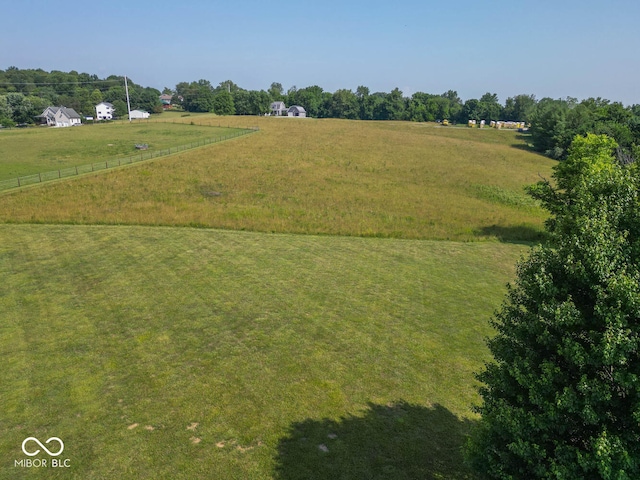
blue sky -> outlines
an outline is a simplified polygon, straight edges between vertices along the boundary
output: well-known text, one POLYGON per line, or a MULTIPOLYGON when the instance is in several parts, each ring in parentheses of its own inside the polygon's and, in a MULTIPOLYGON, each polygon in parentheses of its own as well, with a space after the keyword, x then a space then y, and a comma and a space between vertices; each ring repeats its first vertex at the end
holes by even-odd
POLYGON ((479 97, 486 92, 497 93, 502 104, 507 97, 523 93, 552 98, 599 96, 628 104, 640 104, 640 0, 556 0, 518 1, 468 0, 326 1, 321 2, 248 0, 242 2, 191 0, 174 1, 156 0, 65 1, 19 0, 5 3, 0 9, 0 70, 10 67, 86 72, 100 76, 125 75, 144 86, 173 88, 179 82, 206 79, 215 85, 229 78, 245 89, 267 89, 272 82, 280 82, 285 88, 318 85, 327 91, 366 85, 373 92, 400 88, 407 97, 418 91, 438 94, 453 88, 463 100, 479 97))

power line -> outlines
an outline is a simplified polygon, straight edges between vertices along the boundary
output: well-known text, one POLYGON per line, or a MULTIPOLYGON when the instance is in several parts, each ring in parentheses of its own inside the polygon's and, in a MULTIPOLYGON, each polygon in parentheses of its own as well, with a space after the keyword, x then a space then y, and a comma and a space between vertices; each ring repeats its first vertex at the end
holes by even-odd
POLYGON ((122 82, 122 76, 121 78, 109 80, 100 80, 77 82, 0 82, 0 86, 14 85, 19 85, 23 86, 28 85, 40 86, 57 85, 83 85, 99 83, 118 83, 122 82))

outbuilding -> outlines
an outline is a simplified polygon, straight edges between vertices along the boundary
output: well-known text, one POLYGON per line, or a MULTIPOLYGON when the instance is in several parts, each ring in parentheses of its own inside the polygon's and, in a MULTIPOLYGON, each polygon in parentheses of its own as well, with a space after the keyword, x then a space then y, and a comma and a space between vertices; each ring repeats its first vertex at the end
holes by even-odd
POLYGON ((287 116, 292 117, 306 117, 306 110, 301 106, 295 105, 290 107, 287 111, 287 116))
POLYGON ((130 113, 130 118, 133 119, 146 119, 150 117, 150 115, 148 112, 139 110, 132 110, 130 113))

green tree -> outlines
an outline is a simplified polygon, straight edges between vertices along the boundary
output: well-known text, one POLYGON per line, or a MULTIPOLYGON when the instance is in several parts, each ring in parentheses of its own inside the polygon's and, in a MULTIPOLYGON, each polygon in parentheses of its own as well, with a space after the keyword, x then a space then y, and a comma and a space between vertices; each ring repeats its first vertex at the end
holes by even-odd
POLYGON ((374 116, 374 109, 373 100, 370 94, 369 88, 361 85, 357 87, 356 91, 356 95, 358 99, 359 111, 359 118, 363 120, 372 120, 374 116))
POLYGON ((462 113, 463 105, 462 101, 456 92, 458 91, 450 90, 440 96, 448 100, 448 112, 443 112, 448 114, 436 119, 448 119, 461 122, 465 122, 468 120, 460 118, 462 113))
POLYGON ((359 115, 359 111, 358 100, 355 94, 351 90, 341 89, 334 92, 329 108, 329 117, 336 118, 357 119, 359 115))
POLYGON ((421 92, 415 92, 412 96, 408 103, 407 112, 407 119, 413 121, 423 122, 436 120, 435 115, 428 107, 431 106, 431 99, 433 95, 421 92))
POLYGON ((427 120, 431 121, 449 119, 453 119, 453 115, 451 113, 451 104, 449 100, 441 96, 434 95, 429 98, 426 103, 427 113, 427 120))
POLYGON ((209 112, 214 111, 214 91, 209 81, 202 78, 201 80, 187 84, 186 82, 182 82, 176 85, 177 96, 182 97, 182 105, 185 110, 193 112, 209 112))
POLYGON ((494 359, 478 377, 483 385, 480 390, 483 402, 477 411, 483 415, 468 450, 470 462, 484 478, 512 479, 640 479, 640 170, 636 164, 620 164, 614 156, 615 141, 607 137, 591 135, 574 138, 566 160, 554 168, 555 187, 546 180, 531 188, 531 193, 552 213, 546 227, 550 234, 549 244, 533 250, 529 259, 519 263, 516 284, 509 288, 506 301, 492 322, 498 334, 488 342, 494 359))
POLYGON ((480 98, 479 103, 481 121, 483 118, 487 123, 492 120, 497 121, 501 119, 502 113, 502 107, 499 102, 497 94, 493 93, 493 94, 487 92, 480 98))
POLYGON ((225 91, 232 94, 232 95, 239 91, 243 90, 236 84, 233 81, 229 80, 225 80, 227 81, 220 82, 218 86, 213 90, 217 93, 224 90, 225 91))
POLYGON ((251 95, 249 91, 243 90, 239 90, 233 94, 233 99, 235 110, 236 115, 249 115, 253 114, 252 110, 251 99, 251 95))
POLYGON ((103 96, 99 89, 94 89, 91 94, 90 97, 90 101, 93 106, 100 104, 103 100, 103 96))
POLYGON ((26 97, 21 93, 7 93, 5 97, 8 111, 11 111, 12 119, 15 123, 34 123, 36 116, 41 114, 44 109, 38 111, 38 106, 34 106, 33 101, 35 97, 26 97))
POLYGON ((221 90, 214 96, 213 101, 213 110, 216 114, 221 115, 233 115, 235 111, 234 103, 232 95, 226 90, 221 90))
POLYGON ((277 82, 273 82, 268 90, 268 92, 273 102, 274 101, 282 101, 284 98, 284 90, 282 84, 277 82))
POLYGON ((124 119, 128 118, 128 109, 126 101, 120 100, 122 99, 118 99, 111 102, 113 104, 114 108, 114 117, 124 119))
POLYGON ((8 104, 7 99, 5 95, 0 95, 0 125, 7 126, 12 126, 16 123, 12 119, 12 110, 8 104))
POLYGON ((393 89, 385 99, 385 108, 388 115, 388 120, 404 120, 405 118, 406 102, 402 92, 398 88, 393 89))
POLYGON ((313 86, 304 88, 296 91, 294 96, 288 100, 293 104, 300 105, 304 107, 307 113, 307 116, 314 117, 319 117, 323 99, 323 90, 320 86, 313 86))
POLYGON ((465 123, 469 120, 475 120, 478 122, 483 119, 482 116, 482 107, 479 100, 475 99, 468 99, 464 104, 460 115, 460 119, 461 123, 465 123))
POLYGON ((250 95, 251 113, 254 115, 262 115, 270 112, 270 108, 271 100, 269 95, 265 90, 255 91, 250 91, 250 95))
POLYGON ((526 95, 522 94, 507 98, 503 112, 504 116, 503 120, 512 121, 520 121, 529 122, 530 118, 530 114, 536 103, 535 96, 533 95, 526 95))
POLYGON ((570 137, 567 130, 567 116, 569 109, 568 102, 561 100, 556 100, 549 98, 543 98, 536 104, 531 113, 531 127, 530 132, 534 149, 547 155, 553 158, 559 159, 564 157, 568 146, 568 140, 570 137))
POLYGON ((132 109, 139 109, 150 112, 155 112, 162 111, 160 99, 160 91, 150 87, 145 88, 136 88, 137 95, 134 102, 132 99, 132 109))
POLYGON ((120 85, 110 87, 104 95, 104 101, 114 104, 114 102, 119 100, 126 103, 126 92, 124 86, 120 85))

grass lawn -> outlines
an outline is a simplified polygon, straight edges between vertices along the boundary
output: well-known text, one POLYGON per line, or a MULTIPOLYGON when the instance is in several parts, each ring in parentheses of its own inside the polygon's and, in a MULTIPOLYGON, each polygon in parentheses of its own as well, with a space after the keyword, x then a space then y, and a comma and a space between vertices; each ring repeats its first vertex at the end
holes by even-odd
POLYGON ((491 242, 464 243, 346 237, 281 235, 182 228, 152 228, 132 226, 32 225, 0 225, 0 361, 3 373, 0 385, 0 478, 152 479, 433 478, 467 479, 459 450, 474 418, 469 407, 478 400, 472 375, 489 356, 482 337, 492 334, 486 322, 505 294, 504 284, 513 277, 515 260, 527 250, 524 246, 491 242), (26 437, 62 438, 71 467, 41 470, 14 467, 14 461, 26 458, 20 447, 26 437))
MULTIPOLYGON (((216 144, 127 168, 0 195, 0 221, 56 223, 196 226, 268 232, 453 240, 501 239, 510 240, 538 240, 545 215, 523 192, 523 186, 539 181, 539 175, 549 177, 553 161, 528 151, 524 140, 514 132, 491 129, 439 128, 431 124, 278 118, 198 116, 196 122, 228 123, 232 126, 258 125, 262 131, 224 144, 216 144)), ((63 131, 63 135, 92 131, 91 126, 63 131)), ((184 125, 185 132, 197 127, 184 125)), ((156 128, 175 128, 158 124, 156 128)))
POLYGON ((68 128, 56 128, 38 127, 0 131, 0 181, 33 174, 49 172, 61 169, 89 164, 95 162, 134 156, 140 153, 135 147, 136 144, 147 144, 149 153, 229 134, 237 129, 191 125, 183 119, 183 123, 157 123, 153 121, 136 121, 132 123, 123 121, 68 128))
POLYGON ((137 142, 162 150, 213 136, 220 124, 234 128, 260 126, 256 134, 124 167, 0 193, 0 468, 0 478, 271 479, 458 479, 471 478, 463 463, 461 448, 475 419, 470 407, 479 400, 473 376, 490 356, 483 339, 492 334, 488 320, 503 298, 506 282, 513 278, 516 260, 528 250, 521 243, 538 239, 545 213, 523 193, 523 187, 549 175, 554 162, 528 151, 526 139, 514 132, 442 127, 421 123, 209 116, 163 117, 181 123, 112 124, 71 128, 0 132, 0 176, 17 169, 43 169, 56 147, 67 167, 106 150, 122 156, 137 142), (27 459, 20 446, 27 437, 63 439, 68 468, 22 468, 14 462, 27 459))

